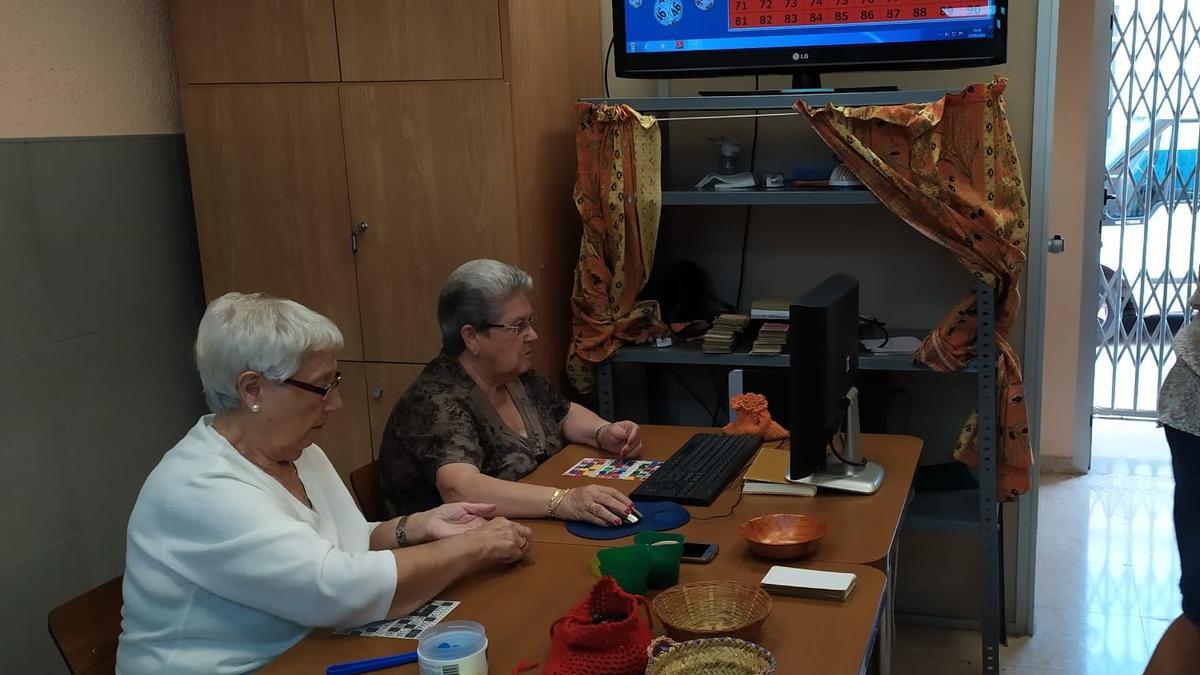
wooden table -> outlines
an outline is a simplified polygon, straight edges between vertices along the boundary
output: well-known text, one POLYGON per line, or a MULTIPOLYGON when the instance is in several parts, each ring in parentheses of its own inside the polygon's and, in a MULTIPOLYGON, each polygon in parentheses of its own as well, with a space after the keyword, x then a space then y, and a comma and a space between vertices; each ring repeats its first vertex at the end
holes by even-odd
MULTIPOLYGON (((908 436, 864 434, 862 438, 863 456, 883 465, 885 473, 881 489, 874 495, 842 494, 824 491, 814 498, 802 497, 740 494, 741 480, 736 478, 710 507, 687 507, 693 518, 689 523, 675 531, 691 540, 719 544, 722 555, 737 554, 748 549, 740 533, 740 523, 753 517, 771 513, 797 513, 819 517, 828 524, 828 533, 811 559, 820 561, 872 565, 884 570, 895 540, 923 444, 920 439, 908 436)), ((570 445, 546 461, 521 482, 557 487, 578 487, 598 482, 628 494, 639 485, 638 481, 588 479, 561 475, 582 458, 602 456, 594 447, 570 445)), ((668 458, 694 434, 715 431, 707 428, 646 425, 642 427, 643 447, 641 458, 663 460, 668 458)), ((562 522, 547 520, 521 521, 532 529, 534 542, 610 547, 632 543, 632 537, 607 541, 583 539, 568 532, 562 522)))
MULTIPOLYGON (((550 647, 549 629, 552 622, 585 596, 596 580, 587 569, 595 547, 535 542, 525 563, 465 579, 439 594, 438 598, 462 602, 446 620, 472 620, 483 624, 489 638, 489 672, 506 675, 522 660, 544 662, 550 647)), ((883 573, 871 567, 831 563, 806 563, 805 567, 858 574, 857 585, 845 603, 774 596, 772 611, 758 640, 776 656, 780 674, 836 675, 862 672, 875 632, 886 583, 883 573)), ((260 671, 264 673, 323 673, 329 664, 383 656, 417 649, 415 640, 334 636, 329 630, 317 630, 260 671)), ((682 565, 680 583, 721 578, 758 584, 770 564, 747 554, 720 555, 709 565, 682 565)), ((416 664, 379 672, 396 673, 418 673, 416 664)), ((656 633, 662 634, 661 626, 656 623, 656 633)))

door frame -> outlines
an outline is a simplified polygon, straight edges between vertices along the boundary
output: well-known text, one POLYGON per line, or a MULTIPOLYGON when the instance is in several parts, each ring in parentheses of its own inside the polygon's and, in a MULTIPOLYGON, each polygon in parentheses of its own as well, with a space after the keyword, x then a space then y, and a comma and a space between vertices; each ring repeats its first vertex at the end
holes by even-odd
POLYGON ((1081 312, 1079 331, 1079 351, 1075 409, 1073 419, 1077 441, 1072 453, 1072 466, 1079 473, 1090 471, 1092 460, 1092 428, 1097 340, 1096 290, 1099 286, 1100 225, 1103 217, 1106 139, 1112 28, 1112 0, 1094 0, 1094 11, 1092 27, 1093 37, 1090 108, 1094 117, 1086 121, 1088 127, 1084 191, 1084 224, 1081 244, 1084 261, 1081 306, 1092 310, 1081 312))
POLYGON ((1034 97, 1032 150, 1029 189, 1029 240, 1027 257, 1024 372, 1030 375, 1026 379, 1026 399, 1034 457, 1030 491, 1019 499, 1017 510, 1017 531, 1015 584, 1009 634, 1032 635, 1034 630, 1034 604, 1040 455, 1041 399, 1043 372, 1045 295, 1050 213, 1048 187, 1052 169, 1056 67, 1058 50, 1059 0, 1041 0, 1038 5, 1034 97))

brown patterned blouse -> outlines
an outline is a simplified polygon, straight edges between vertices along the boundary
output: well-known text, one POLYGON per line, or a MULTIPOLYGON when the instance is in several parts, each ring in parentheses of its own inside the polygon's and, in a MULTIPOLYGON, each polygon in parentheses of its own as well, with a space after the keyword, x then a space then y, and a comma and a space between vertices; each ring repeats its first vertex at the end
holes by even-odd
POLYGON ((520 480, 564 446, 562 424, 569 411, 570 402, 554 390, 545 379, 532 370, 507 385, 509 393, 525 424, 527 436, 523 438, 505 424, 492 404, 454 357, 441 354, 429 363, 393 409, 382 437, 379 456, 384 499, 390 517, 427 510, 443 503, 436 486, 436 473, 440 467, 454 462, 475 465, 485 475, 507 480, 520 480))

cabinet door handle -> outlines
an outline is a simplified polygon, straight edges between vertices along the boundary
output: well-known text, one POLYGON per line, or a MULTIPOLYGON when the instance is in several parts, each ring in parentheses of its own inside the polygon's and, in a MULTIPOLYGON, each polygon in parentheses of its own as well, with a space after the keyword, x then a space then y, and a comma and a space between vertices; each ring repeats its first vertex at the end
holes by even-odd
POLYGON ((356 255, 358 251, 358 241, 360 237, 365 235, 369 227, 368 222, 364 220, 355 224, 350 234, 350 245, 352 255, 356 255))
POLYGON ((369 390, 369 394, 372 399, 378 400, 382 398, 383 392, 382 388, 378 387, 373 387, 369 390))

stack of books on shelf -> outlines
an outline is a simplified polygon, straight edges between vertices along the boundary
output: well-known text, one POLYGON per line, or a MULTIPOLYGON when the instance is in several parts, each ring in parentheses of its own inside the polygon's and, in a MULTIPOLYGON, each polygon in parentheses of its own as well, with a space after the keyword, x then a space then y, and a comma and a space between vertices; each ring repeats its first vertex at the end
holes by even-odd
POLYGON ((777 298, 762 298, 753 301, 751 307, 751 318, 755 320, 778 321, 786 322, 790 320, 790 309, 791 303, 789 300, 777 298))
POLYGON ((704 335, 702 352, 708 354, 726 354, 731 353, 738 338, 748 325, 750 320, 748 316, 737 314, 721 314, 714 322, 713 327, 704 335))
POLYGON ((789 324, 780 322, 766 322, 760 326, 758 335, 752 346, 750 355, 763 355, 772 356, 781 354, 787 342, 789 324))

